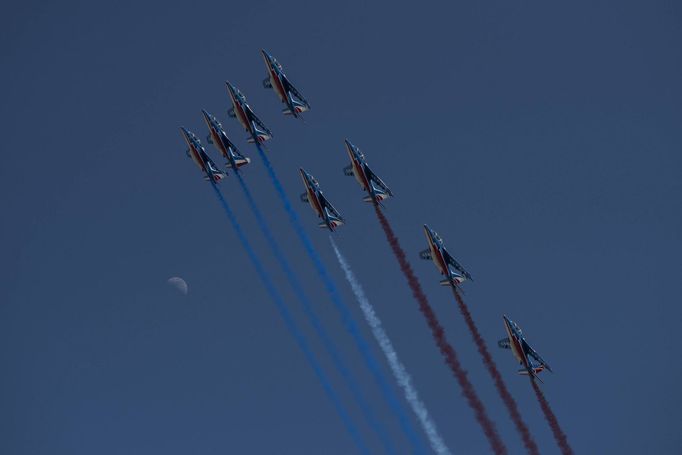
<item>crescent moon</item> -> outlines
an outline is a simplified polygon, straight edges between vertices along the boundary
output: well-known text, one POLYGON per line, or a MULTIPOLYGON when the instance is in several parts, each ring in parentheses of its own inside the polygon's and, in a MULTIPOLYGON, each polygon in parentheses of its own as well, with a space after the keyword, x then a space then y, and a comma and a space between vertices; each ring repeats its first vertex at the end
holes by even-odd
POLYGON ((185 280, 180 277, 172 277, 167 280, 168 284, 175 288, 184 295, 187 295, 188 291, 188 286, 185 280))

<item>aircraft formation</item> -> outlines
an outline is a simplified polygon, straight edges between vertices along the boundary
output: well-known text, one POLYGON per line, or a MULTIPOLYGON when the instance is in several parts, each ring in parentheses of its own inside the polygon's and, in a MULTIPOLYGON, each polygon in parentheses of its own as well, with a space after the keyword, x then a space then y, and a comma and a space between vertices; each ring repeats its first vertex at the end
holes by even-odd
MULTIPOLYGON (((251 163, 251 159, 240 152, 217 117, 202 109, 203 120, 207 129, 206 141, 214 147, 225 160, 225 170, 221 169, 210 157, 195 134, 183 126, 180 130, 187 147, 186 152, 202 173, 204 178, 214 186, 227 177, 229 172, 239 173, 243 168, 251 163)), ((417 254, 421 259, 432 261, 443 278, 439 281, 441 285, 451 287, 459 299, 464 283, 473 280, 472 276, 446 248, 443 240, 435 230, 424 223, 423 227, 427 248, 417 254)), ((377 212, 389 198, 395 197, 391 189, 372 169, 361 149, 346 139, 344 144, 350 164, 343 168, 343 174, 354 178, 366 194, 362 200, 373 204, 377 212)), ((262 49, 261 54, 266 67, 267 76, 262 82, 263 87, 273 90, 280 102, 284 105, 282 114, 300 119, 311 110, 311 106, 286 75, 282 66, 271 54, 262 49)), ((504 314, 502 320, 506 337, 498 341, 498 348, 510 350, 514 358, 521 366, 517 373, 529 377, 532 381, 539 380, 538 375, 545 370, 552 372, 550 367, 529 344, 519 326, 504 314)), ((232 105, 227 112, 229 117, 235 118, 248 134, 246 141, 257 146, 260 153, 263 144, 273 138, 273 134, 248 104, 246 96, 233 84, 226 80, 226 90, 232 105)), ((344 218, 323 192, 320 184, 312 174, 300 166, 299 171, 304 191, 300 196, 301 201, 309 205, 319 220, 318 227, 334 232, 345 223, 344 218)))

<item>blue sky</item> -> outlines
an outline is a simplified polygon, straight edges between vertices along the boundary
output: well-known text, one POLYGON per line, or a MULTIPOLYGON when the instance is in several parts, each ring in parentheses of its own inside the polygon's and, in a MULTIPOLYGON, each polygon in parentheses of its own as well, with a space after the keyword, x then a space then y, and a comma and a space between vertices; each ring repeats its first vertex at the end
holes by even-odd
MULTIPOLYGON (((324 321, 397 444, 405 444, 396 421, 380 396, 300 247, 253 148, 236 121, 227 118, 226 78, 239 86, 274 135, 268 153, 293 201, 303 190, 297 170, 301 165, 314 175, 347 221, 336 236, 450 448, 457 454, 489 453, 487 443, 436 349, 358 183, 342 174, 347 162, 342 139, 351 138, 395 193, 386 210, 430 299, 511 453, 523 448, 472 343, 449 292, 438 285, 437 270, 416 254, 426 246, 420 225, 429 223, 477 280, 466 285, 466 300, 543 453, 559 453, 531 391, 508 352, 494 348, 503 335, 502 313, 516 320, 556 373, 546 375, 543 388, 577 453, 679 453, 682 449, 677 329, 682 318, 678 290, 682 244, 681 28, 682 10, 673 2, 478 3, 272 2, 236 3, 25 3, 8 6, 0 19, 3 101, 0 107, 5 152, 0 172, 0 201, 4 214, 0 229, 0 361, 0 452, 13 454, 256 453, 350 453, 353 445, 261 286, 219 206, 193 163, 185 157, 180 124, 205 137, 201 108, 218 115, 242 152, 254 158, 244 175, 324 321), (280 101, 260 84, 266 72, 258 52, 262 47, 274 54, 313 107, 304 123, 282 116, 280 101), (185 298, 164 283, 174 274, 186 278, 191 290, 185 298)), ((314 340, 267 248, 233 178, 220 185, 308 335, 314 340)), ((310 208, 300 204, 298 212, 368 339, 372 337, 310 208)), ((333 378, 342 395, 352 403, 339 378, 333 378)), ((319 343, 314 347, 331 373, 319 343)))

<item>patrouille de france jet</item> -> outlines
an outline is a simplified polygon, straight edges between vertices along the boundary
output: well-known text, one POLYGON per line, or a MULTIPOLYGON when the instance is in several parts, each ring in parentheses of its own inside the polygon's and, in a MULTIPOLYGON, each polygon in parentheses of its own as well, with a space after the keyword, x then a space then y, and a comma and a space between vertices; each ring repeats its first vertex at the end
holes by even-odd
POLYGON ((246 140, 251 143, 255 142, 262 143, 272 138, 272 133, 255 114, 246 101, 246 97, 233 85, 228 80, 226 83, 233 107, 228 110, 229 117, 236 117, 251 137, 246 140))
POLYGON ((180 127, 181 131, 188 146, 186 153, 205 174, 205 181, 210 179, 214 182, 217 183, 227 175, 224 172, 220 171, 213 161, 209 158, 199 140, 194 134, 183 127, 180 127))
POLYGON ((506 316, 503 316, 505 327, 508 337, 503 339, 498 342, 499 347, 505 349, 511 349, 514 356, 523 367, 517 372, 522 375, 529 375, 535 378, 539 379, 537 375, 546 368, 548 371, 552 372, 550 367, 530 346, 526 341, 520 328, 516 323, 512 321, 506 316))
POLYGON ((227 160, 226 166, 233 169, 236 173, 240 167, 250 163, 250 159, 242 155, 234 144, 230 141, 218 120, 206 111, 202 110, 205 121, 209 129, 210 133, 207 137, 207 141, 213 144, 227 160))
POLYGON ((304 169, 300 168, 299 170, 307 192, 301 194, 301 200, 310 204, 310 205, 318 216, 324 220, 318 224, 320 228, 328 227, 330 231, 334 231, 336 227, 342 225, 344 221, 338 212, 325 197, 320 189, 319 184, 313 176, 307 173, 304 169))
POLYGON ((261 50, 262 55, 268 71, 268 77, 262 81, 265 88, 272 88, 280 99, 286 106, 283 110, 284 115, 291 115, 298 118, 300 114, 310 109, 310 105, 287 78, 280 63, 273 57, 264 50, 261 50))
POLYGON ((452 285, 457 287, 465 280, 473 280, 471 276, 447 251, 444 246, 444 243, 440 236, 426 225, 424 225, 424 231, 428 241, 429 249, 420 252, 420 258, 427 260, 432 260, 442 275, 446 276, 445 280, 440 281, 440 285, 452 285))
POLYGON ((346 149, 352 164, 344 168, 344 174, 348 176, 354 176, 360 185, 368 194, 363 200, 367 202, 381 203, 381 201, 393 195, 391 191, 383 181, 370 169, 362 152, 347 139, 345 141, 346 149))

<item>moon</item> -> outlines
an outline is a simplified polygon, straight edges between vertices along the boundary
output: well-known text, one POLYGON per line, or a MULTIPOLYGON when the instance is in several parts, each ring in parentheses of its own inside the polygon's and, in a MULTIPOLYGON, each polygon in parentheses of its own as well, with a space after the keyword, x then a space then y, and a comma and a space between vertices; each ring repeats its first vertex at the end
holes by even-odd
POLYGON ((172 277, 167 280, 167 283, 171 286, 175 288, 184 295, 187 295, 188 291, 188 286, 185 280, 180 277, 172 277))

